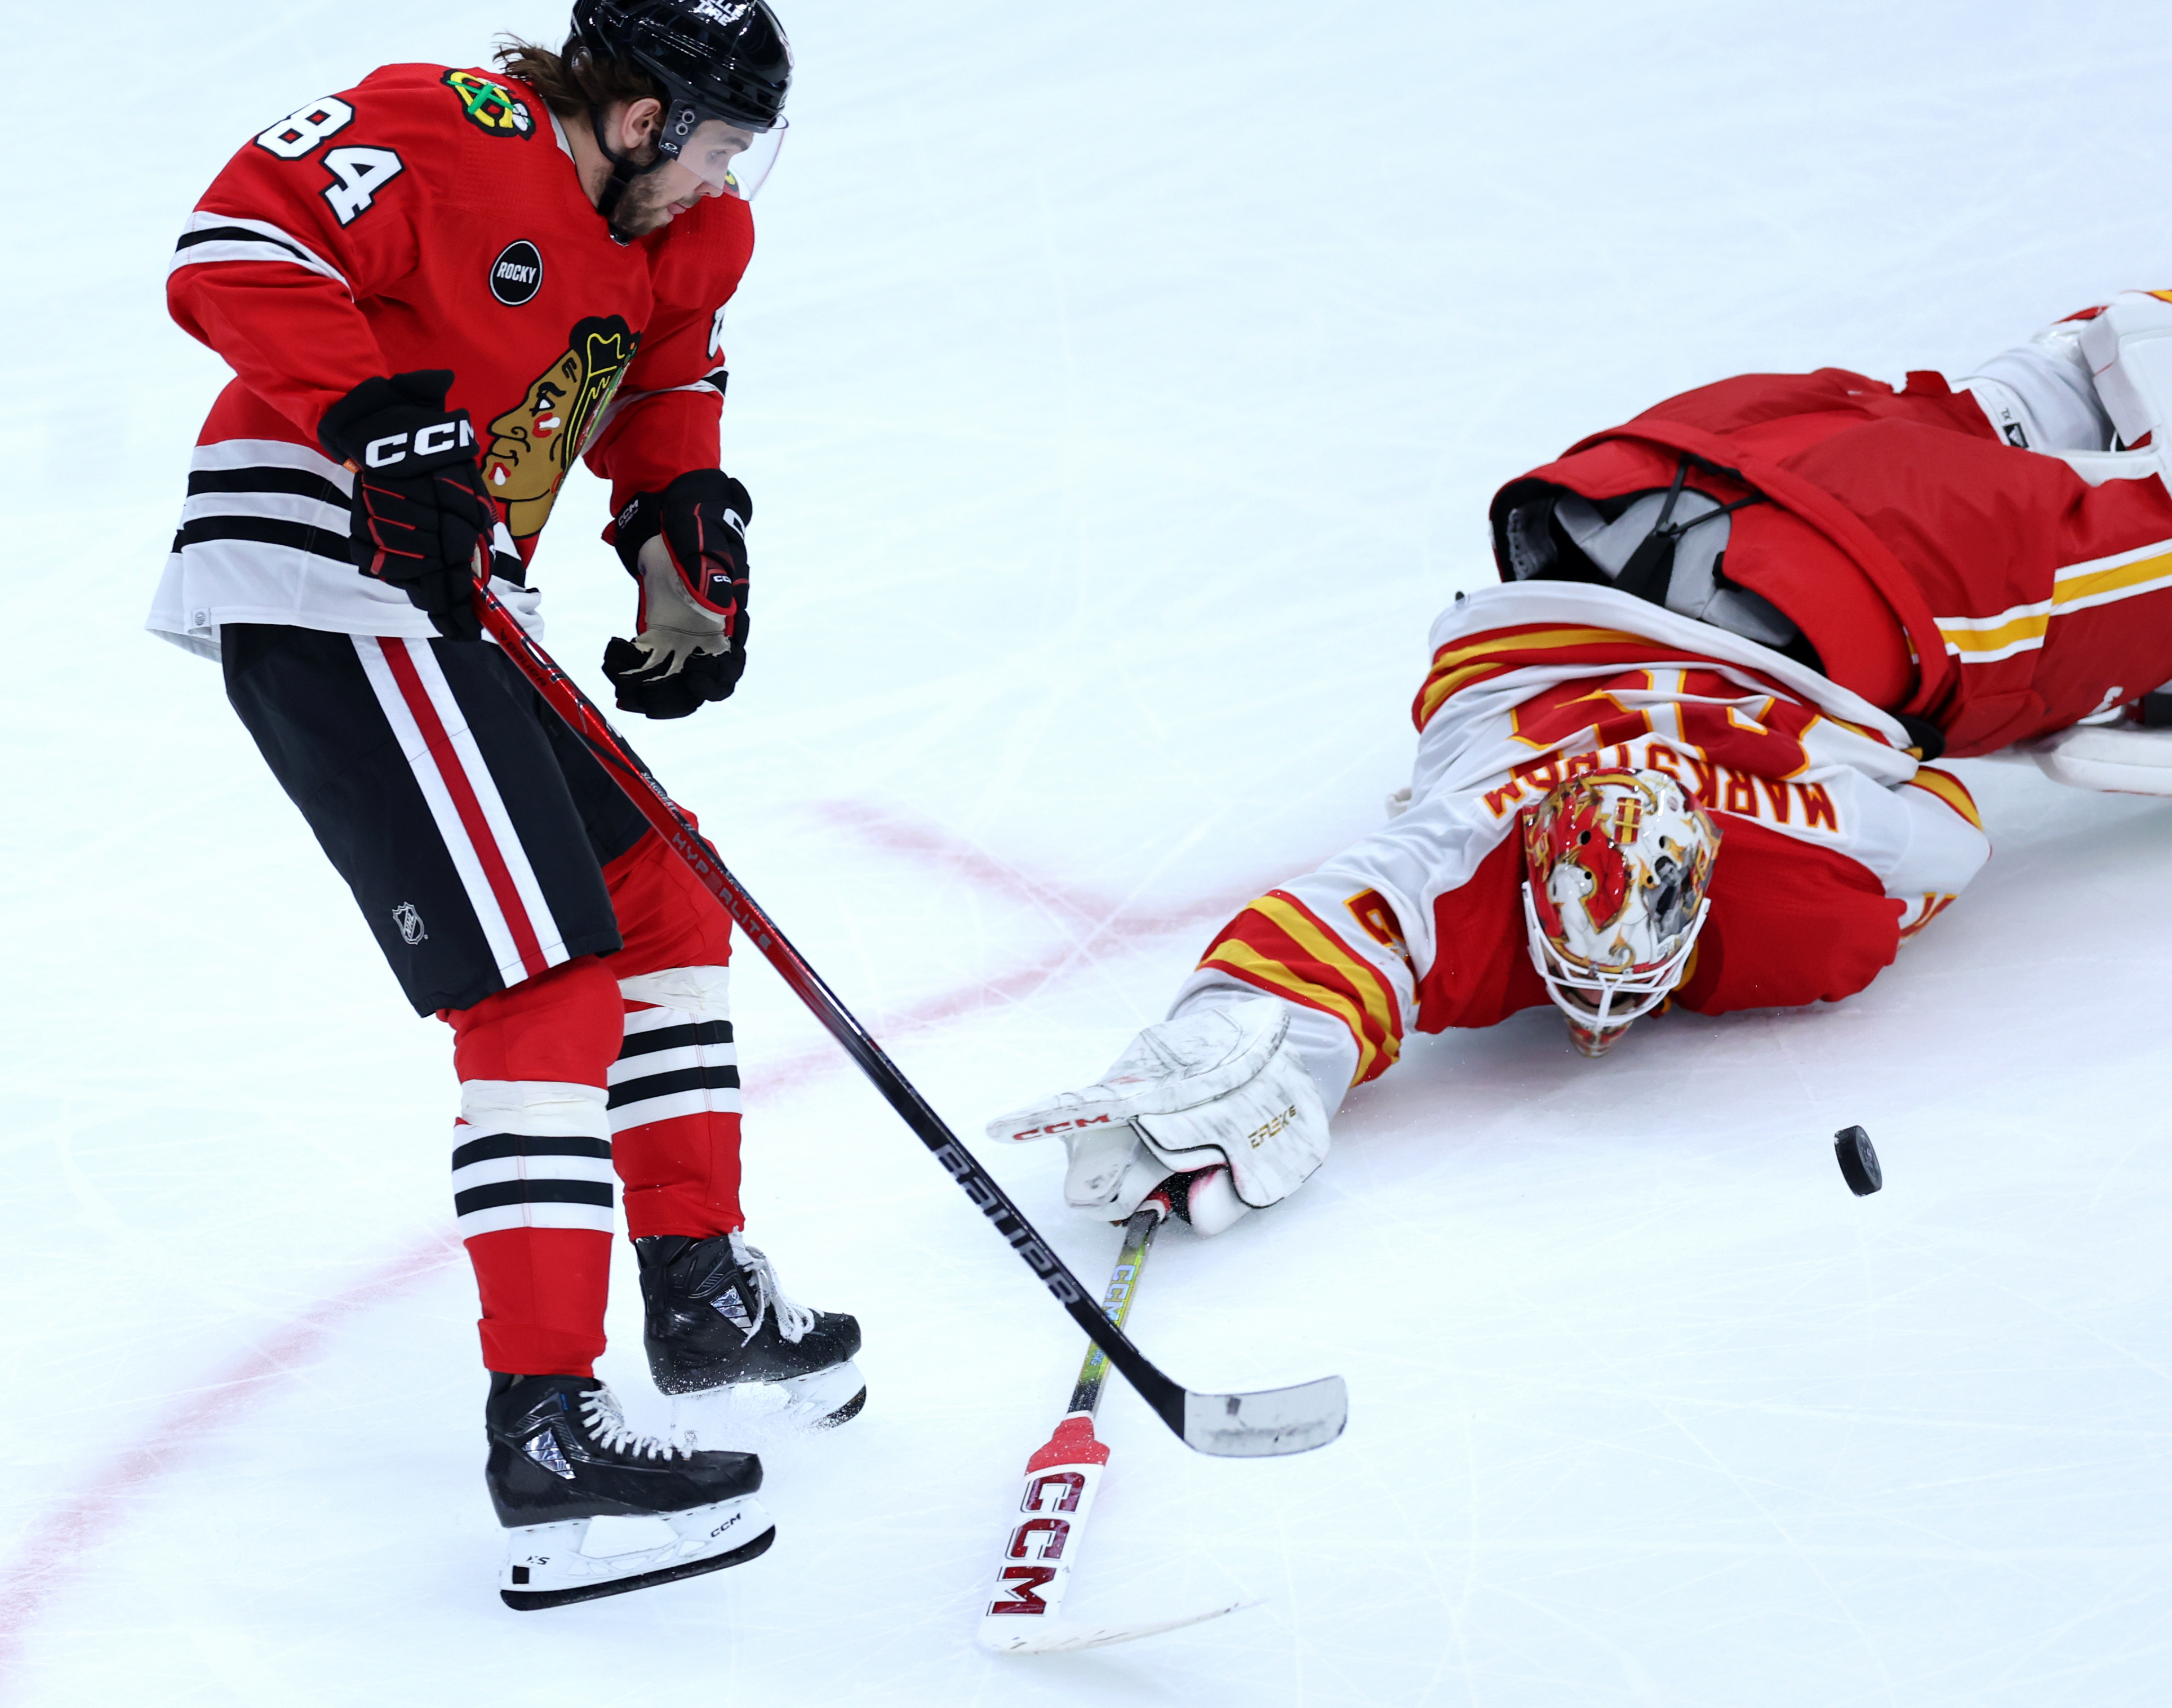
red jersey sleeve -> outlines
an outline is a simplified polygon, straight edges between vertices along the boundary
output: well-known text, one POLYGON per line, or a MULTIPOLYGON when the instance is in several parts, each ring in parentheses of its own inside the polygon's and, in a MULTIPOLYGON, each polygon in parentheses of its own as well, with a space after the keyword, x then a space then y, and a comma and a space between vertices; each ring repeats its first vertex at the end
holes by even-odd
POLYGON ((436 68, 385 67, 353 89, 309 104, 258 134, 234 156, 197 204, 169 266, 167 300, 175 321, 224 358, 243 384, 289 418, 313 442, 325 410, 362 381, 390 369, 359 301, 396 295, 417 264, 416 210, 427 202, 430 129, 443 127, 443 112, 424 105, 428 83, 399 74, 436 68))
POLYGON ((752 255, 754 235, 750 211, 745 202, 726 196, 705 201, 650 239, 655 308, 604 429, 585 458, 592 470, 611 483, 614 515, 638 492, 660 491, 680 473, 720 465, 719 427, 725 372, 723 327, 725 306, 735 293, 752 255))

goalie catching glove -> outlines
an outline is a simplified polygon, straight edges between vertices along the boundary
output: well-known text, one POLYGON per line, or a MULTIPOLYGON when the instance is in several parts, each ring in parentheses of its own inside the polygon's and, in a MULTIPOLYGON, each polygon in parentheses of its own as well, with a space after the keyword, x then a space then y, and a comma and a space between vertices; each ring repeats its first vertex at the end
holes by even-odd
POLYGON ((454 375, 449 370, 424 370, 367 379, 325 411, 318 436, 327 454, 355 471, 351 502, 350 555, 363 572, 398 587, 449 640, 479 641, 481 632, 473 601, 476 547, 493 537, 498 519, 476 463, 476 435, 466 411, 445 406, 454 375))
POLYGON ((718 470, 703 470, 681 474, 659 494, 641 493, 619 514, 612 540, 640 589, 635 639, 613 638, 608 645, 602 666, 615 688, 618 709, 664 720, 688 716, 702 704, 729 697, 743 670, 748 626, 746 528, 752 506, 744 485, 718 470))
POLYGON ((1270 996, 1199 1008, 1149 1027, 1136 1037, 1099 1082, 997 1118, 987 1126, 992 1140, 1024 1141, 1060 1136, 1070 1152, 1065 1195, 1071 1205, 1120 1223, 1172 1175, 1187 1175, 1185 1217, 1199 1234, 1218 1233, 1250 1209, 1263 1208, 1287 1196, 1321 1165, 1329 1145, 1328 1120, 1319 1093, 1290 1042, 1290 1009, 1270 996))

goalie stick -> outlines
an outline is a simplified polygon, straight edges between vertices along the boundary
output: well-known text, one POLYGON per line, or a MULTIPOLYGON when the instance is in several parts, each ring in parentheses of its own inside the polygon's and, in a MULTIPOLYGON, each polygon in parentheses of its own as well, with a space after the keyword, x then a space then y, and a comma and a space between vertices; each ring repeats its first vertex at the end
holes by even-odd
MULTIPOLYGON (((1093 1431, 1108 1366, 1102 1347, 1090 1341, 1066 1411, 1049 1440, 1027 1460, 1022 1496, 997 1571, 996 1593, 980 1620, 980 1641, 994 1652, 1013 1655, 1063 1652, 1127 1641, 1205 1621, 1252 1604, 1239 1600, 1175 1618, 1132 1624, 1067 1623, 1058 1616, 1110 1452, 1093 1431)), ((1170 1208, 1159 1192, 1149 1196, 1129 1220, 1101 1308, 1108 1322, 1120 1329, 1128 1317, 1154 1234, 1170 1208)))
POLYGON ((1340 1375, 1253 1394, 1201 1394, 1182 1388, 1145 1357, 1089 1299, 1083 1286, 994 1180, 731 874, 716 851, 588 697, 524 629, 488 586, 488 557, 477 547, 475 604, 487 635, 497 642, 526 680, 587 746, 692 874, 715 896, 791 989, 832 1034, 947 1173, 1169 1428, 1196 1450, 1221 1457, 1278 1456, 1309 1450, 1336 1439, 1347 1422, 1347 1388, 1340 1375))

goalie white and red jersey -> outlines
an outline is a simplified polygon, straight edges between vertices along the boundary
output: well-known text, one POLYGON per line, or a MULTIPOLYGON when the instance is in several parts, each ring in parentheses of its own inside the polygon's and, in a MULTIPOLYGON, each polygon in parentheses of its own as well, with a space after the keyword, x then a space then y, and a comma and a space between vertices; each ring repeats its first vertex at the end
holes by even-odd
POLYGON ((1712 911, 1672 1000, 1704 1014, 1839 999, 1862 989, 1981 868, 1990 848, 1968 790, 1952 775, 1919 763, 1899 722, 1850 690, 1769 648, 1605 587, 1516 583, 1461 596, 1433 627, 1433 663, 1412 709, 1421 737, 1409 809, 1309 875, 1255 900, 1223 930, 1176 1000, 1230 986, 1264 991, 1341 1023, 1307 1030, 1308 1054, 1347 1030, 1348 1082, 1368 1081, 1393 1064, 1408 1031, 1488 1026, 1549 1000, 1527 948, 1519 891, 1526 876, 1519 821, 1557 781, 1581 772, 1638 766, 1675 776, 1718 823, 1723 836, 1708 893, 1712 911))
POLYGON ((1324 1092, 1384 1072, 1408 1031, 1487 1025, 1547 999, 1525 948, 1516 817, 1571 771, 1641 766, 1675 775, 1722 827, 1707 920, 1673 1001, 1706 1014, 1839 999, 1863 988, 1981 866, 1989 849, 1966 789, 1917 756, 1927 747, 1963 758, 2065 728, 2172 681, 2172 498, 2162 441, 2172 420, 2172 293, 2132 293, 2070 319, 1956 391, 1938 373, 1911 373, 1905 390, 1846 371, 1739 376, 1669 400, 1503 486, 1492 508, 1502 585, 1462 598, 1433 629, 1434 665, 1413 711, 1422 734, 1409 813, 1314 873, 1252 903, 1213 942, 1175 1007, 1230 990, 1266 990, 1304 1010, 1304 1049, 1324 1092), (1655 546, 1673 518, 1665 552, 1616 554, 1599 529, 1641 526, 1655 546))
POLYGON ((364 379, 420 369, 451 368, 450 404, 473 418, 485 480, 524 564, 577 456, 612 483, 614 513, 637 491, 659 491, 680 472, 717 466, 723 382, 722 315, 752 255, 749 207, 734 196, 710 197, 631 245, 616 241, 582 188, 568 142, 540 96, 524 83, 476 68, 393 65, 267 127, 239 151, 202 197, 172 257, 167 297, 175 320, 224 357, 236 375, 212 408, 191 461, 188 500, 147 626, 212 655, 223 623, 280 624, 358 635, 427 638, 434 629, 399 589, 358 574, 347 553, 349 475, 317 443, 323 413, 364 379))

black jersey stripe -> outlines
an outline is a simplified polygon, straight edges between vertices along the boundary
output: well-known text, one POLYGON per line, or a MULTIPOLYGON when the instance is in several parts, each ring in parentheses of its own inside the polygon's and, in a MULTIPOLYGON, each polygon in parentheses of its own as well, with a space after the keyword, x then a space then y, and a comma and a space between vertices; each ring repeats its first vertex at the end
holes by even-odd
POLYGON ((734 1089, 740 1085, 739 1072, 734 1065, 690 1067, 625 1082, 610 1087, 606 1108, 614 1109, 693 1089, 734 1089))
POLYGON ((609 1211, 614 1205, 613 1187, 605 1183, 546 1179, 535 1179, 498 1183, 467 1189, 454 1194, 455 1213, 462 1217, 481 1211, 526 1203, 554 1203, 585 1204, 609 1211))
POLYGON ((609 1140, 586 1136, 543 1136, 501 1134, 481 1136, 457 1146, 451 1155, 454 1170, 480 1162, 510 1157, 577 1157, 608 1160, 612 1154, 609 1140))
POLYGON ((233 242, 267 245, 284 251, 305 264, 317 266, 316 259, 298 244, 272 237, 261 232, 241 226, 218 226, 184 233, 176 244, 176 252, 211 242, 233 242))
POLYGON ((282 518, 249 516, 216 516, 194 518, 184 524, 176 537, 176 550, 217 540, 242 540, 292 548, 352 567, 347 539, 344 534, 282 518))
POLYGON ((345 510, 351 508, 351 499, 333 481, 307 470, 270 466, 253 466, 230 470, 195 470, 188 475, 188 495, 270 493, 307 497, 345 510))
POLYGON ((729 1045, 734 1041, 731 1022, 710 1020, 661 1028, 626 1035, 619 1052, 619 1061, 662 1050, 699 1045, 729 1045))

